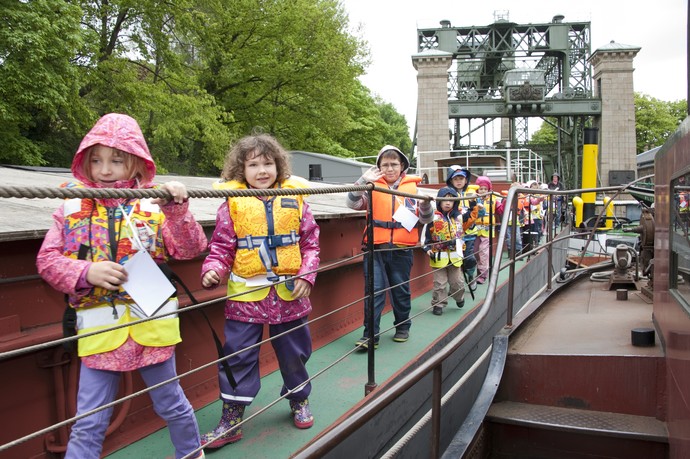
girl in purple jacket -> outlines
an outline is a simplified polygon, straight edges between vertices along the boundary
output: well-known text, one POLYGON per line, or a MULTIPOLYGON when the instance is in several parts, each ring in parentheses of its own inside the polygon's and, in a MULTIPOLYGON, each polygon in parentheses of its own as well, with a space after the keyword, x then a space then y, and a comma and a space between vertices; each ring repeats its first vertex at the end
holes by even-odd
MULTIPOLYGON (((319 228, 303 195, 282 196, 231 197, 220 206, 208 256, 202 266, 202 286, 212 288, 227 280, 228 299, 225 308, 225 355, 233 355, 228 361, 237 386, 232 387, 223 369, 219 364, 219 381, 222 412, 217 428, 202 436, 202 444, 211 450, 242 439, 242 427, 233 427, 241 422, 246 406, 252 403, 260 388, 259 345, 266 323, 284 382, 280 394, 288 399, 294 424, 298 428, 305 429, 311 427, 314 421, 308 399, 311 389, 306 364, 312 352, 312 342, 306 318, 312 309, 309 297, 319 264, 319 228)), ((215 188, 236 190, 247 189, 304 188, 303 181, 290 175, 287 153, 273 137, 263 134, 241 138, 228 154, 221 181, 215 188)))

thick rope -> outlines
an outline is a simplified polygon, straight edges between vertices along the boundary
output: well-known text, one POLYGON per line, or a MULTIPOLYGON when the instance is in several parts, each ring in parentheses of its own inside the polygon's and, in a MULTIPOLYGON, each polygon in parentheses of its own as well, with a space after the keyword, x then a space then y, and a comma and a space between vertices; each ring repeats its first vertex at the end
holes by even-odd
MULTIPOLYGON (((157 198, 172 199, 171 194, 162 189, 125 189, 103 188, 72 188, 0 186, 0 198, 25 198, 32 199, 59 198, 63 199, 76 198, 94 198, 98 199, 117 198, 157 198)), ((230 197, 273 196, 327 194, 342 192, 365 191, 372 189, 372 184, 357 186, 340 186, 313 188, 296 188, 248 189, 238 190, 188 189, 187 193, 190 198, 223 198, 230 197)), ((424 195, 418 198, 425 199, 424 195)))

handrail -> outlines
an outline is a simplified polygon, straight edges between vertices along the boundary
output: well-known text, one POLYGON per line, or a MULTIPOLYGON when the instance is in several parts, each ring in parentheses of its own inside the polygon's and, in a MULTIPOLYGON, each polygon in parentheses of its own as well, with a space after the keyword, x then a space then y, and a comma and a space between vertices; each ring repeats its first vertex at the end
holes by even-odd
MULTIPOLYGON (((456 351, 482 323, 493 306, 500 268, 491 273, 486 297, 476 316, 460 333, 441 349, 436 352, 409 373, 403 376, 389 387, 342 421, 337 427, 327 432, 294 455, 295 458, 322 457, 360 428, 370 421, 386 407, 430 373, 434 373, 434 381, 444 361, 456 351)), ((514 187, 508 190, 507 205, 516 210, 517 193, 534 193, 551 195, 578 194, 583 192, 618 191, 622 187, 605 187, 580 190, 559 191, 555 190, 535 190, 530 188, 514 187)), ((508 219, 512 218, 515 226, 516 212, 503 212, 495 257, 500 261, 506 237, 506 233, 509 228, 508 219)), ((431 451, 438 451, 440 437, 437 423, 433 423, 431 451)), ((440 385, 434 382, 432 392, 432 400, 440 400, 440 385)), ((550 253, 553 249, 553 244, 565 238, 557 238, 548 242, 545 246, 550 253)), ((508 281, 511 288, 514 284, 515 276, 511 273, 508 281)), ((512 313, 508 313, 506 326, 509 327, 512 320, 512 313)), ((514 256, 515 238, 513 232, 512 252, 514 256)), ((513 260, 510 264, 512 270, 515 264, 513 260)), ((511 302, 513 295, 509 295, 511 302)))

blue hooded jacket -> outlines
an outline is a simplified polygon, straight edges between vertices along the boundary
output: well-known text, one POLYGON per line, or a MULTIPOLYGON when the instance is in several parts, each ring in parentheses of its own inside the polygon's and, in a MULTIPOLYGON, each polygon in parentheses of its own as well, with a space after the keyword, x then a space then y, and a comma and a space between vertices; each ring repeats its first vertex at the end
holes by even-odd
MULTIPOLYGON (((437 197, 445 197, 449 196, 454 197, 459 197, 458 193, 454 188, 450 187, 442 187, 437 193, 437 197)), ((452 209, 449 213, 449 217, 454 218, 460 215, 459 205, 459 201, 454 201, 452 209)), ((439 212, 444 213, 441 209, 441 205, 442 201, 436 200, 436 208, 439 212)))
POLYGON ((471 180, 472 175, 469 169, 470 168, 466 168, 458 166, 451 166, 447 168, 447 176, 446 183, 448 187, 454 188, 452 182, 453 177, 461 175, 465 177, 466 179, 465 185, 461 191, 466 192, 471 180))

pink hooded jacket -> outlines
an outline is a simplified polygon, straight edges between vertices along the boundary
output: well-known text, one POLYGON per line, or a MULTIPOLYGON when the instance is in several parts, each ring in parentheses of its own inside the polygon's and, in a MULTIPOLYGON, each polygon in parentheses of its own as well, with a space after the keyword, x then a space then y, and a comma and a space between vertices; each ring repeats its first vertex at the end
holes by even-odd
MULTIPOLYGON (((71 169, 75 178, 88 188, 100 188, 99 184, 91 182, 84 174, 83 163, 88 149, 96 144, 100 144, 121 150, 137 156, 145 161, 147 174, 139 179, 122 181, 115 184, 114 188, 152 188, 156 171, 156 167, 139 126, 133 118, 122 114, 108 114, 101 117, 81 142, 73 160, 71 169)), ((74 259, 64 256, 64 207, 60 206, 53 214, 53 223, 46 235, 37 257, 37 269, 42 278, 58 291, 69 294, 86 295, 92 287, 86 281, 86 274, 93 261, 74 259)), ((192 259, 206 249, 208 242, 202 228, 195 220, 188 208, 188 203, 176 204, 172 201, 160 209, 166 217, 162 227, 163 240, 167 254, 175 259, 192 259)), ((138 345, 130 339, 121 347, 108 353, 90 356, 83 359, 88 367, 121 371, 130 370, 161 361, 170 356, 173 348, 155 348, 149 353, 134 349, 138 345)), ((107 207, 116 206, 120 199, 108 199, 100 201, 107 207)))

